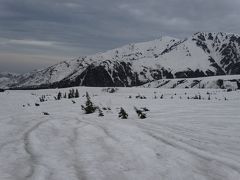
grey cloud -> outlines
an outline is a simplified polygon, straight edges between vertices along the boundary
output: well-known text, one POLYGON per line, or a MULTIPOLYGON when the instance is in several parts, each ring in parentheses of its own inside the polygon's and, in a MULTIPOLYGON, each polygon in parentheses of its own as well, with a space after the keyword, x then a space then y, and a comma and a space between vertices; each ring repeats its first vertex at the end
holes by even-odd
MULTIPOLYGON (((1 53, 18 53, 19 57, 25 55, 40 55, 44 54, 50 57, 60 57, 76 56, 94 53, 117 47, 132 42, 137 42, 151 40, 157 38, 162 35, 172 36, 182 38, 188 36, 197 31, 223 31, 227 32, 240 33, 240 0, 140 0, 123 0, 119 1, 109 0, 31 0, 0 0, 0 65, 5 61, 1 53), (44 46, 44 44, 29 44, 29 42, 44 42, 50 46, 44 46), (7 40, 11 42, 3 44, 7 40)), ((21 60, 15 57, 11 58, 19 64, 21 60)), ((36 64, 34 58, 27 63, 36 64)), ((40 67, 41 59, 38 64, 36 68, 40 67)), ((48 64, 53 63, 50 59, 48 64)))

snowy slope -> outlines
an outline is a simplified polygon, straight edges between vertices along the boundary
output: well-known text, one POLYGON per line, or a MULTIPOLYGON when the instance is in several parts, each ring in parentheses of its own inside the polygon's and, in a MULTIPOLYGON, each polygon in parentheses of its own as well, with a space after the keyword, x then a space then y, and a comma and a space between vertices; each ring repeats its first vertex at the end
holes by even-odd
MULTIPOLYGON (((212 179, 221 180, 240 180, 240 123, 239 119, 240 91, 227 92, 223 90, 181 89, 125 88, 120 88, 115 94, 108 93, 99 88, 93 88, 79 87, 80 97, 88 91, 94 103, 101 107, 108 107, 112 109, 104 112, 105 117, 98 117, 97 113, 88 115, 84 114, 80 107, 85 101, 85 97, 74 99, 75 105, 68 98, 57 101, 53 98, 60 90, 16 91, 6 91, 0 95, 0 180, 78 180, 82 179, 97 180, 160 180, 208 180, 212 179), (139 107, 148 107, 147 119, 139 119, 134 111, 133 106, 139 107), (118 119, 118 113, 121 106, 129 113, 129 119, 118 119), (48 101, 40 103, 38 97, 47 95, 48 101), (201 94, 202 100, 186 98, 201 94), (136 99, 139 93, 148 99, 136 99), (50 116, 44 116, 42 112, 48 112, 50 116), (211 100, 205 99, 211 94, 211 100), (33 105, 39 103, 38 107, 33 105), (132 98, 128 98, 130 94, 132 98)), ((61 89, 62 93, 70 89, 61 89)))
POLYGON ((240 89, 240 75, 226 75, 224 76, 214 76, 208 77, 192 78, 168 79, 164 79, 153 81, 149 83, 142 85, 142 87, 149 88, 200 88, 205 89, 203 88, 220 89, 226 89, 233 90, 240 89))
POLYGON ((138 86, 154 80, 174 78, 191 78, 221 75, 229 75, 240 74, 240 35, 224 33, 205 33, 201 32, 195 34, 184 40, 180 40, 169 37, 163 37, 153 41, 141 43, 131 44, 115 49, 106 52, 65 61, 45 69, 22 75, 16 84, 12 84, 11 88, 40 88, 59 87, 82 86, 138 86))
MULTIPOLYGON (((72 60, 62 62, 46 69, 40 70, 22 75, 22 76, 19 82, 16 86, 19 87, 25 87, 38 86, 43 85, 44 87, 53 84, 53 86, 61 86, 63 83, 63 86, 80 85, 87 85, 92 82, 89 80, 85 80, 89 77, 84 77, 90 73, 98 77, 97 73, 105 73, 103 79, 106 78, 111 81, 113 85, 118 83, 120 87, 121 86, 125 86, 138 85, 138 79, 137 82, 133 82, 136 78, 135 71, 142 72, 142 70, 146 64, 146 59, 147 59, 151 62, 158 52, 162 52, 167 47, 169 47, 177 42, 178 40, 174 38, 166 37, 161 37, 163 38, 152 41, 144 43, 131 44, 115 49, 108 51, 104 53, 100 53, 93 55, 82 57, 77 58, 72 60), (139 64, 139 62, 135 62, 135 60, 141 60, 145 61, 139 64), (93 71, 96 70, 97 72, 93 71)), ((89 85, 93 85, 99 81, 96 80, 89 85)), ((137 76, 141 76, 139 73, 137 76)), ((92 78, 90 74, 90 78, 92 78)))
POLYGON ((0 72, 0 88, 4 88, 2 89, 6 88, 11 84, 19 82, 17 80, 17 79, 20 75, 16 73, 6 72, 0 72))

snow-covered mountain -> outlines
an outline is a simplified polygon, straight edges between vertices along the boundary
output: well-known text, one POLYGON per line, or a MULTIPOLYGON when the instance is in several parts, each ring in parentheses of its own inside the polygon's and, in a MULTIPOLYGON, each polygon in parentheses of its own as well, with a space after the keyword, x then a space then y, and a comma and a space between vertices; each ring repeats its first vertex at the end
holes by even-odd
POLYGON ((17 79, 20 75, 16 73, 6 72, 0 72, 0 88, 5 88, 9 86, 14 83, 17 83, 18 82, 17 79))
POLYGON ((10 87, 15 88, 41 88, 58 87, 83 86, 138 86, 156 80, 163 79, 186 78, 191 78, 221 75, 229 75, 240 74, 240 35, 224 33, 207 33, 199 32, 188 38, 181 40, 169 37, 163 37, 153 41, 141 43, 131 44, 115 49, 93 55, 81 57, 59 63, 48 68, 21 75, 17 79, 17 83, 13 83, 10 87))

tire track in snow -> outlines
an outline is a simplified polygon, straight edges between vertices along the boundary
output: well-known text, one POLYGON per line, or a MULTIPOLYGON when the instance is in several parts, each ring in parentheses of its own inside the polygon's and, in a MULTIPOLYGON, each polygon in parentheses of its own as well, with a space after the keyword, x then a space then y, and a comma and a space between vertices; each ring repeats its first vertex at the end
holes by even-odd
MULTIPOLYGON (((53 117, 55 118, 51 120, 55 120, 57 119, 61 124, 60 120, 63 119, 68 119, 68 121, 73 121, 66 126, 65 127, 65 131, 72 132, 69 136, 67 134, 66 138, 68 139, 68 144, 69 146, 63 148, 67 148, 72 150, 72 154, 70 158, 72 159, 71 166, 73 169, 75 173, 74 174, 74 178, 78 179, 79 180, 86 180, 87 178, 86 173, 84 170, 80 160, 79 159, 79 155, 77 154, 81 153, 77 150, 78 144, 77 146, 79 135, 78 131, 87 126, 92 126, 92 124, 86 121, 84 121, 78 117, 74 116, 70 113, 69 116, 63 115, 65 116, 60 116, 58 115, 53 117)), ((57 129, 60 131, 63 129, 57 129)), ((64 159, 66 157, 60 157, 64 159)))
POLYGON ((81 118, 81 120, 78 118, 76 118, 77 120, 88 124, 93 126, 102 130, 106 136, 110 138, 116 142, 119 142, 119 139, 117 138, 112 134, 110 132, 105 126, 98 124, 100 123, 96 121, 92 122, 86 120, 82 120, 81 118))
POLYGON ((31 142, 30 137, 31 133, 37 129, 43 124, 49 121, 49 119, 39 122, 36 124, 26 132, 24 133, 23 138, 24 144, 24 148, 26 152, 29 156, 30 166, 30 171, 28 175, 27 174, 26 179, 28 179, 32 178, 35 172, 35 167, 39 162, 38 163, 38 158, 34 153, 33 149, 31 145, 31 142))
POLYGON ((0 152, 7 146, 11 144, 17 143, 18 142, 22 140, 21 138, 19 139, 17 139, 5 142, 0 145, 0 152))
MULTIPOLYGON (((78 156, 77 146, 77 142, 79 135, 78 130, 89 125, 87 122, 85 125, 80 126, 73 129, 73 138, 71 140, 71 145, 73 149, 74 155, 73 154, 74 158, 73 166, 76 173, 77 174, 75 174, 78 180, 86 180, 87 178, 84 171, 82 169, 78 156)), ((84 122, 78 119, 77 120, 78 122, 83 123, 84 123, 84 122)))
POLYGON ((146 134, 147 134, 158 141, 159 141, 165 144, 174 148, 191 154, 207 161, 207 162, 211 162, 214 161, 220 164, 222 164, 228 167, 236 172, 240 175, 240 164, 237 162, 233 160, 230 160, 226 158, 217 156, 217 155, 211 153, 206 151, 204 151, 188 144, 178 140, 179 139, 175 139, 172 135, 171 137, 166 137, 162 131, 167 131, 162 129, 154 127, 150 127, 151 125, 147 123, 142 122, 138 122, 138 124, 143 124, 139 126, 146 134))
MULTIPOLYGON (((100 132, 96 137, 100 137, 95 141, 95 145, 96 147, 100 147, 102 148, 102 152, 105 154, 104 157, 102 155, 95 159, 93 160, 95 161, 105 163, 112 163, 116 164, 113 171, 111 168, 110 172, 118 172, 122 179, 128 179, 125 173, 130 173, 132 171, 136 171, 140 167, 135 167, 135 162, 139 161, 139 156, 136 156, 136 152, 135 152, 131 149, 126 150, 126 143, 119 139, 111 132, 109 128, 114 131, 113 127, 116 128, 116 127, 109 124, 103 121, 91 120, 85 118, 87 117, 83 117, 83 119, 81 119, 77 117, 76 119, 87 124, 100 132), (115 169, 118 168, 120 169, 115 169)), ((99 167, 100 172, 104 172, 101 167, 100 169, 99 167)), ((103 173, 108 177, 107 173, 103 173)), ((141 166, 139 165, 137 164, 137 166, 141 166)), ((86 153, 86 151, 83 152, 86 153)))

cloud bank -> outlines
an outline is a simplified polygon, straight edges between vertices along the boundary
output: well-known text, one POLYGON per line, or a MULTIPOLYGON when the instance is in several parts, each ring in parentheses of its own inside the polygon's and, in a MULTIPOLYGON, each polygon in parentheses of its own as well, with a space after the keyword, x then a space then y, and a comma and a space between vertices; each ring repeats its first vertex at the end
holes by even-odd
POLYGON ((24 72, 37 68, 43 67, 71 57, 90 54, 103 51, 133 42, 138 42, 150 40, 166 35, 181 38, 186 37, 198 31, 230 32, 240 34, 240 0, 137 0, 123 0, 119 1, 111 0, 28 0, 0 0, 0 71, 4 71, 7 69, 11 71, 24 72))

